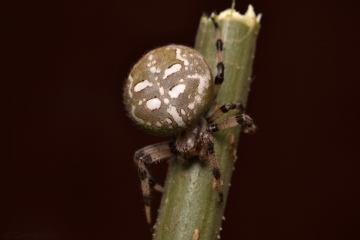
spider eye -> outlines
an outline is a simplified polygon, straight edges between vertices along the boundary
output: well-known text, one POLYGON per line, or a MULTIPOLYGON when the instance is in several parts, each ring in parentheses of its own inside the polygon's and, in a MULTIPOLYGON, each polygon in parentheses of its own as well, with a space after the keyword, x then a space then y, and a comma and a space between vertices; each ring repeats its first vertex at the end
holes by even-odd
POLYGON ((139 61, 132 69, 125 84, 123 94, 125 106, 129 116, 143 129, 153 134, 167 136, 176 134, 180 132, 196 122, 203 116, 208 109, 213 99, 213 82, 210 70, 206 62, 199 52, 191 48, 179 45, 168 45, 151 51, 143 56, 139 61))

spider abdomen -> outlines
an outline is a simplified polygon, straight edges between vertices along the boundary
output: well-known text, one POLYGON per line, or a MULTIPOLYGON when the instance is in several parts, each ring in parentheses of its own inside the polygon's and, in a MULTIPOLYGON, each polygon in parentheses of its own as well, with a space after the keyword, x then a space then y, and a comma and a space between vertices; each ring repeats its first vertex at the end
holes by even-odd
POLYGON ((213 100, 213 82, 210 70, 206 62, 199 52, 191 48, 179 45, 168 45, 151 51, 142 57, 139 61, 132 69, 125 84, 124 93, 124 104, 129 116, 143 129, 155 135, 174 135, 194 124, 205 114, 213 100))

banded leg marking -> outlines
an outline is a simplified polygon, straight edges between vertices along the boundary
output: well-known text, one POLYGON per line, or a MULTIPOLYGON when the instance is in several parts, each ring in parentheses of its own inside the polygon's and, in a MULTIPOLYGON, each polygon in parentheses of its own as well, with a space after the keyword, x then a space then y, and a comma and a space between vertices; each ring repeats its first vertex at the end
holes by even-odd
POLYGON ((210 132, 206 132, 203 137, 203 140, 204 144, 199 156, 201 160, 208 162, 212 171, 212 174, 214 178, 215 188, 218 191, 220 203, 221 202, 223 201, 223 197, 222 186, 220 170, 218 162, 216 158, 215 152, 214 145, 215 140, 214 139, 210 132))
POLYGON ((214 25, 216 34, 216 40, 217 60, 217 74, 215 77, 214 84, 215 82, 214 91, 214 98, 216 97, 224 80, 224 69, 225 69, 223 61, 223 42, 221 32, 221 30, 218 23, 214 18, 215 17, 211 17, 211 19, 214 25))
POLYGON ((147 166, 151 164, 162 160, 171 157, 173 154, 169 142, 162 142, 156 144, 150 145, 141 149, 137 151, 134 156, 134 160, 137 167, 138 173, 141 183, 141 188, 144 202, 145 206, 145 212, 147 223, 151 226, 151 207, 150 209, 151 201, 151 188, 154 188, 155 190, 162 191, 163 189, 160 185, 156 184, 154 180, 149 173, 147 166))
POLYGON ((255 132, 256 128, 251 117, 245 114, 242 114, 235 116, 224 120, 219 123, 215 124, 210 124, 207 129, 211 132, 215 132, 240 125, 242 128, 242 132, 251 134, 255 132))
POLYGON ((211 116, 207 119, 208 123, 211 123, 215 121, 219 118, 224 114, 231 110, 237 110, 244 111, 245 109, 241 102, 234 102, 236 103, 232 103, 226 104, 217 109, 211 116))

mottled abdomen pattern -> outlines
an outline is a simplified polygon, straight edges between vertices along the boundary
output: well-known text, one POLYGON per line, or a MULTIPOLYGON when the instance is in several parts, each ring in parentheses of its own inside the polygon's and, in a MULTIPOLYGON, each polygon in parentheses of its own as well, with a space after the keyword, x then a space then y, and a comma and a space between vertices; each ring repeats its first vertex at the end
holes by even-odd
POLYGON ((213 96, 213 82, 210 70, 206 62, 199 52, 191 48, 179 45, 168 45, 151 51, 142 57, 139 61, 132 69, 125 84, 124 93, 124 104, 129 116, 143 129, 153 134, 167 136, 176 134, 194 124, 204 115, 212 102, 213 96))

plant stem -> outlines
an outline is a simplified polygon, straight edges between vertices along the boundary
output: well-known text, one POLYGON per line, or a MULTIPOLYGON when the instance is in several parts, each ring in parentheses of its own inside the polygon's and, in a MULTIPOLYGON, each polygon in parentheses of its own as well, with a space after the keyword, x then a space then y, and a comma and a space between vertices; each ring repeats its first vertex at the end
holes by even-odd
MULTIPOLYGON (((220 234, 220 229, 229 188, 230 181, 236 157, 236 151, 241 127, 236 127, 214 134, 216 141, 215 149, 221 172, 221 178, 223 182, 224 201, 220 203, 218 193, 213 187, 213 177, 208 165, 195 159, 190 166, 182 166, 175 158, 171 159, 160 208, 154 236, 154 240, 174 240, 197 239, 197 235, 203 240, 217 239, 220 234)), ((259 20, 250 5, 245 15, 241 15, 233 9, 226 10, 215 17, 221 28, 224 45, 225 80, 216 99, 218 106, 233 102, 242 102, 245 107, 250 87, 250 80, 255 50, 256 39, 260 28, 259 20)), ((196 38, 195 48, 202 53, 212 70, 214 77, 216 73, 216 65, 215 30, 210 18, 202 16, 196 38)), ((230 116, 226 114, 224 118, 230 116)))

